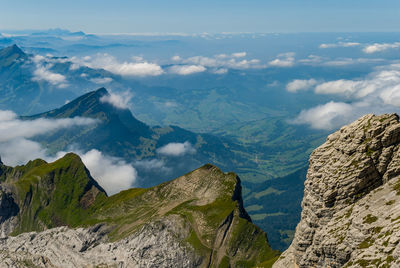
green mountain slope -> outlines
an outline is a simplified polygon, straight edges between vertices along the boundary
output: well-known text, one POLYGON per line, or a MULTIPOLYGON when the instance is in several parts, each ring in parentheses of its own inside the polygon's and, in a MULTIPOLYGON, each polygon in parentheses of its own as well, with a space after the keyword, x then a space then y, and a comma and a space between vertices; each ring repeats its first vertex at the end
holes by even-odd
POLYGON ((87 228, 100 224, 107 226, 105 233, 108 241, 115 242, 142 231, 145 225, 170 219, 179 219, 189 230, 188 235, 176 238, 179 243, 186 244, 202 257, 198 267, 237 267, 270 266, 277 256, 277 252, 272 250, 268 244, 266 235, 261 229, 254 225, 243 207, 240 179, 233 173, 224 173, 212 165, 206 165, 176 179, 151 188, 134 188, 109 197, 93 179, 77 155, 69 154, 51 164, 41 160, 30 161, 27 165, 13 168, 1 164, 0 169, 1 178, 0 189, 2 196, 8 193, 8 202, 13 203, 8 209, 14 208, 10 215, 0 220, 0 226, 3 230, 4 222, 14 218, 15 226, 10 234, 15 235, 30 231, 42 231, 56 226, 81 227, 87 228))
MULTIPOLYGON (((26 119, 49 118, 65 118, 78 116, 94 118, 99 120, 98 124, 71 130, 65 130, 34 138, 54 153, 69 150, 69 146, 74 145, 83 151, 97 149, 109 155, 122 158, 133 163, 139 174, 138 187, 150 187, 188 172, 205 163, 212 163, 220 167, 224 170, 232 170, 244 178, 245 194, 245 205, 250 208, 256 222, 260 226, 270 234, 271 243, 274 247, 282 250, 288 247, 300 215, 300 203, 303 191, 304 172, 297 171, 298 163, 291 168, 293 173, 273 180, 265 181, 265 178, 276 176, 282 171, 270 160, 262 160, 268 157, 284 159, 285 163, 292 161, 294 157, 287 159, 287 155, 278 154, 279 147, 275 142, 265 147, 263 140, 279 139, 279 133, 283 131, 279 126, 273 132, 275 136, 261 137, 256 137, 259 141, 255 145, 234 143, 233 138, 223 138, 203 133, 199 134, 175 126, 159 127, 150 127, 135 118, 128 109, 118 109, 108 103, 101 101, 102 97, 109 95, 106 89, 102 88, 84 95, 55 110, 28 117, 22 117, 26 119), (158 153, 158 149, 170 143, 183 143, 188 141, 196 151, 180 156, 166 156, 158 153), (163 165, 171 171, 166 172, 164 168, 143 165, 142 163, 152 163, 153 160, 162 161, 163 165), (268 192, 270 189, 277 189, 277 192, 268 192), (253 152, 259 152, 255 156, 253 152), (269 168, 274 165, 274 169, 269 168)), ((302 151, 309 144, 305 142, 295 146, 300 159, 308 154, 302 151)), ((289 139, 298 134, 293 130, 289 139)), ((253 135, 255 130, 248 135, 253 135)))
POLYGON ((199 134, 188 131, 175 126, 159 127, 150 127, 135 118, 128 109, 119 109, 101 99, 109 94, 106 89, 102 88, 86 94, 57 109, 44 113, 28 117, 22 117, 26 119, 49 118, 65 118, 79 116, 97 119, 99 123, 92 126, 71 130, 61 131, 36 138, 53 152, 68 150, 68 145, 75 144, 82 150, 86 151, 94 148, 113 156, 123 158, 128 161, 150 160, 156 158, 165 162, 165 166, 170 167, 171 171, 168 175, 161 170, 138 167, 141 178, 140 186, 152 186, 187 172, 207 162, 219 165, 225 170, 232 169, 236 165, 248 164, 244 158, 235 155, 233 151, 236 145, 228 140, 205 134, 199 134), (158 149, 170 143, 184 143, 189 142, 193 148, 188 153, 181 155, 163 155, 158 153, 158 149))
POLYGON ((16 198, 15 201, 19 207, 18 222, 14 229, 14 234, 29 231, 41 231, 45 229, 62 225, 75 226, 87 218, 87 208, 91 206, 99 196, 106 197, 106 193, 90 175, 89 171, 85 167, 78 156, 73 154, 68 154, 61 159, 49 164, 40 159, 28 162, 25 166, 19 166, 12 168, 0 164, 1 183, 14 192, 16 198))

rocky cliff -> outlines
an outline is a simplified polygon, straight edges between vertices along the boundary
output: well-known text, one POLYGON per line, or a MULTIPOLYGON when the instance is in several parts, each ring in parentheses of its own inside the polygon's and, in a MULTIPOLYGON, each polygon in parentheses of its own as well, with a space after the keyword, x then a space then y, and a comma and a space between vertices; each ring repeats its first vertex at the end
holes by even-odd
POLYGON ((90 175, 78 156, 69 153, 63 158, 51 164, 41 160, 30 161, 27 165, 13 168, 0 165, 0 227, 2 234, 0 241, 0 267, 250 267, 255 266, 270 267, 279 254, 269 247, 266 234, 253 223, 243 207, 240 179, 233 173, 224 173, 212 165, 207 165, 174 180, 151 188, 134 188, 109 197, 90 175))
POLYGON ((393 114, 379 116, 367 115, 329 136, 324 144, 315 150, 310 157, 309 166, 302 205, 302 211, 301 220, 297 227, 294 240, 289 248, 273 266, 276 267, 400 267, 400 125, 398 116, 393 114))

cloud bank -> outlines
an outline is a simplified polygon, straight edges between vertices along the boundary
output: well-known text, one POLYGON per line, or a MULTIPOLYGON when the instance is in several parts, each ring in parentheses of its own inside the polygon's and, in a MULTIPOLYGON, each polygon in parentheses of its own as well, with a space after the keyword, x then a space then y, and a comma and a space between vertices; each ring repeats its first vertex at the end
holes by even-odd
POLYGON ((361 115, 369 113, 375 113, 377 114, 399 112, 400 106, 400 64, 393 64, 387 66, 379 67, 372 73, 363 79, 355 80, 347 80, 343 79, 325 82, 320 84, 315 87, 315 94, 324 94, 343 97, 348 100, 345 102, 331 102, 309 109, 302 111, 294 121, 294 123, 303 124, 307 124, 316 129, 333 129, 350 122, 354 120, 361 115))
POLYGON ((97 182, 106 190, 107 194, 111 195, 130 188, 134 185, 137 179, 137 173, 135 169, 124 161, 118 158, 110 157, 95 149, 94 149, 80 155, 83 162, 97 182))
POLYGON ((307 90, 309 89, 317 84, 317 82, 315 79, 301 80, 297 79, 290 82, 288 83, 286 87, 287 91, 291 92, 295 92, 303 90, 307 90))
POLYGON ((95 56, 87 56, 82 58, 72 57, 71 60, 73 64, 71 66, 72 69, 76 69, 81 66, 85 66, 91 68, 99 69, 103 69, 115 74, 130 77, 128 76, 134 77, 157 76, 163 74, 164 72, 160 65, 152 63, 145 61, 141 58, 133 58, 132 61, 126 61, 120 62, 114 57, 106 53, 102 54, 98 54, 95 56))
MULTIPOLYGON (((90 81, 96 84, 105 84, 109 83, 113 81, 113 79, 109 77, 105 77, 103 78, 91 78, 90 81)), ((86 76, 81 76, 84 77, 86 76)))
POLYGON ((187 141, 183 143, 170 143, 158 149, 157 148, 157 153, 168 156, 181 156, 187 154, 192 154, 196 152, 196 150, 192 145, 190 142, 187 141))
POLYGON ((0 142, 5 142, 9 141, 13 139, 22 138, 31 138, 38 135, 65 128, 69 128, 75 126, 82 126, 96 123, 96 120, 88 118, 79 117, 58 119, 47 119, 43 118, 32 120, 19 120, 16 114, 10 111, 0 111, 0 142))
POLYGON ((287 53, 283 53, 278 55, 277 58, 269 62, 269 65, 275 67, 290 67, 294 66, 295 62, 295 53, 291 52, 287 53))
POLYGON ((385 51, 391 49, 393 49, 400 48, 400 42, 397 42, 393 43, 375 43, 371 45, 366 46, 363 50, 363 52, 369 54, 385 51))
POLYGON ((129 103, 132 97, 132 94, 128 91, 117 93, 111 91, 110 90, 108 95, 105 95, 100 98, 100 100, 101 102, 110 104, 116 108, 121 109, 128 109, 129 107, 129 103))
MULTIPOLYGON (((32 82, 33 81, 45 81, 51 84, 60 88, 64 88, 68 86, 68 84, 67 80, 65 76, 61 74, 53 72, 50 70, 53 66, 54 64, 49 61, 57 62, 58 60, 59 59, 54 59, 47 57, 37 55, 31 58, 31 59, 35 64, 36 68, 33 72, 32 82)), ((61 59, 64 60, 66 59, 61 59)))
POLYGON ((244 52, 236 52, 238 53, 226 54, 221 54, 215 55, 211 57, 201 56, 195 56, 187 58, 183 58, 177 55, 171 58, 173 61, 182 65, 202 67, 207 69, 211 69, 212 72, 216 74, 222 74, 226 73, 230 69, 235 69, 239 70, 252 69, 265 68, 266 65, 261 64, 260 60, 256 59, 245 59, 248 53, 244 52))
POLYGON ((357 42, 337 42, 339 43, 322 44, 319 47, 319 48, 324 49, 330 48, 347 47, 353 47, 360 46, 361 44, 357 42))
POLYGON ((204 66, 198 65, 176 65, 169 68, 169 72, 174 74, 183 75, 188 75, 196 73, 198 73, 206 71, 206 69, 204 66))
POLYGON ((293 122, 293 123, 298 124, 307 124, 316 129, 326 130, 330 130, 336 127, 344 124, 351 120, 353 116, 352 114, 353 110, 352 106, 348 104, 339 102, 329 102, 323 105, 320 105, 310 109, 301 111, 301 112, 293 122))
MULTIPOLYGON (((13 166, 23 164, 33 159, 40 158, 49 161, 53 161, 63 156, 66 152, 61 152, 57 153, 56 157, 49 155, 47 151, 38 143, 30 139, 36 136, 53 131, 97 123, 92 119, 78 117, 63 119, 47 119, 23 120, 18 119, 17 115, 10 111, 0 111, 0 153, 2 160, 5 164, 13 166)), ((118 158, 108 156, 97 150, 91 150, 87 152, 83 152, 78 149, 72 150, 80 156, 82 160, 98 183, 106 190, 108 194, 113 194, 125 189, 130 188, 136 181, 137 177, 137 173, 135 169, 124 161, 118 158)))

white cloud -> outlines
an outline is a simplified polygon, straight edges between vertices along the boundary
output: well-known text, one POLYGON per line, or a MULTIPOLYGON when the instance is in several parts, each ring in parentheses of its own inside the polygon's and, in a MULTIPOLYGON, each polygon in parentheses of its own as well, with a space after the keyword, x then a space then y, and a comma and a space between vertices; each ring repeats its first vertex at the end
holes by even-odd
POLYGON ((109 83, 113 81, 113 79, 109 77, 106 77, 102 78, 93 78, 89 80, 92 82, 98 84, 105 84, 109 83))
POLYGON ((360 46, 361 44, 357 42, 340 42, 336 43, 326 44, 321 44, 319 47, 319 48, 324 49, 329 48, 346 47, 351 47, 360 46))
POLYGON ((361 81, 357 81, 347 80, 342 79, 340 80, 332 81, 320 84, 321 85, 316 86, 315 91, 318 94, 337 94, 349 96, 353 95, 361 85, 362 83, 361 81))
POLYGON ((206 69, 204 66, 198 65, 177 65, 173 66, 168 69, 170 73, 181 75, 188 75, 196 73, 198 73, 206 71, 206 69))
POLYGON ((332 129, 344 124, 348 123, 360 116, 369 113, 373 113, 377 114, 399 112, 400 104, 400 64, 394 64, 386 66, 380 67, 370 74, 365 79, 353 80, 347 80, 343 79, 326 82, 316 86, 315 93, 320 94, 325 94, 345 96, 350 101, 347 103, 330 101, 326 104, 315 107, 307 110, 303 110, 296 119, 294 123, 303 124, 307 124, 316 129, 332 129))
POLYGON ((92 124, 96 122, 96 120, 88 118, 79 117, 58 119, 47 119, 43 118, 32 120, 19 120, 16 114, 12 112, 8 111, 0 111, 0 142, 6 142, 18 138, 31 138, 38 135, 47 133, 53 131, 71 127, 76 126, 80 126, 92 124))
POLYGON ((79 126, 94 124, 96 121, 92 119, 79 117, 60 119, 46 119, 24 120, 20 120, 15 113, 8 111, 0 111, 0 154, 5 163, 12 165, 22 164, 29 160, 36 158, 46 158, 46 152, 40 145, 40 144, 30 140, 29 139, 38 135, 50 133, 54 131, 79 126))
MULTIPOLYGON (((131 188, 135 185, 138 175, 136 169, 121 158, 109 156, 96 149, 94 149, 84 152, 77 148, 70 148, 70 151, 80 156, 83 163, 89 171, 91 175, 107 193, 108 195, 112 195, 124 190, 131 188)), ((59 151, 55 157, 45 156, 43 158, 51 162, 61 158, 68 152, 64 151, 59 151)))
POLYGON ((67 81, 65 76, 57 73, 55 73, 49 70, 48 66, 37 65, 35 71, 34 69, 33 75, 34 75, 32 79, 34 81, 46 81, 53 85, 63 88, 67 86, 67 81))
POLYGON ((109 72, 123 76, 137 76, 141 77, 150 76, 157 76, 163 74, 164 72, 160 65, 154 63, 150 63, 146 61, 138 62, 136 61, 140 58, 134 58, 132 62, 125 61, 123 62, 118 61, 115 57, 105 53, 106 54, 98 54, 94 57, 87 56, 82 58, 72 57, 71 59, 73 63, 70 67, 75 69, 81 66, 86 66, 91 68, 102 69, 109 71, 109 72))
POLYGON ((0 122, 9 121, 13 120, 17 118, 17 116, 14 112, 7 110, 0 110, 0 122))
POLYGON ((375 43, 371 45, 366 46, 363 50, 364 53, 370 54, 384 51, 389 49, 393 49, 400 48, 400 42, 397 42, 393 43, 375 43))
POLYGON ((157 150, 158 153, 163 155, 172 156, 181 156, 187 154, 192 154, 196 152, 195 148, 194 148, 190 142, 187 141, 183 143, 170 143, 158 149, 157 150))
POLYGON ((241 58, 246 56, 248 54, 245 52, 239 52, 235 53, 232 53, 232 56, 236 58, 241 58))
POLYGON ((294 57, 295 53, 290 52, 288 53, 283 53, 278 55, 277 58, 269 62, 269 65, 275 67, 292 67, 295 63, 295 59, 294 57))
POLYGON ((370 64, 375 64, 384 62, 387 60, 380 58, 336 58, 332 59, 327 57, 323 57, 315 55, 309 55, 307 58, 301 59, 297 61, 298 63, 306 65, 319 66, 339 67, 352 65, 363 64, 361 65, 370 64))
POLYGON ((176 56, 172 58, 175 62, 178 62, 182 64, 191 65, 196 65, 203 66, 207 68, 216 69, 239 69, 237 70, 252 69, 265 68, 266 66, 260 63, 260 60, 256 59, 244 59, 248 53, 244 52, 238 52, 227 55, 229 54, 224 54, 214 55, 213 57, 197 56, 187 58, 183 58, 176 56))
POLYGON ((168 174, 172 172, 174 170, 170 167, 167 167, 163 159, 145 159, 143 160, 139 160, 134 163, 134 166, 139 169, 143 169, 147 171, 152 171, 156 170, 163 173, 168 174))
POLYGON ((178 106, 179 105, 175 102, 171 101, 168 101, 164 103, 164 106, 168 108, 173 108, 178 106))
POLYGON ((301 90, 307 90, 311 88, 317 84, 317 81, 314 79, 302 80, 296 79, 287 84, 286 89, 290 92, 294 92, 294 93, 301 90))
POLYGON ((67 58, 60 58, 54 57, 49 54, 45 56, 41 55, 35 55, 31 57, 32 62, 34 63, 36 68, 33 72, 32 81, 45 81, 51 84, 60 88, 64 88, 68 86, 68 82, 66 76, 52 71, 51 70, 55 63, 65 63, 70 60, 67 58))
POLYGON ((128 91, 117 93, 110 91, 109 90, 109 94, 105 95, 100 98, 100 101, 104 103, 108 103, 112 105, 117 108, 122 109, 126 109, 129 107, 129 103, 132 97, 132 94, 128 91))
POLYGON ((13 166, 27 163, 30 160, 36 159, 38 158, 45 159, 47 155, 46 152, 39 143, 23 138, 19 137, 19 138, 10 139, 5 142, 0 142, 0 155, 2 160, 5 164, 13 166))
POLYGON ((326 82, 319 85, 315 88, 315 92, 319 94, 337 94, 349 97, 358 99, 366 97, 376 92, 379 94, 385 92, 396 90, 398 84, 400 84, 400 64, 393 64, 388 66, 378 68, 377 71, 371 74, 366 78, 362 80, 344 80, 344 79, 326 82))
POLYGON ((382 91, 379 96, 384 102, 386 104, 392 105, 398 107, 400 107, 400 84, 396 85, 392 86, 394 87, 389 87, 382 91))
POLYGON ((176 55, 172 57, 171 60, 176 61, 180 61, 183 59, 178 55, 176 55))
POLYGON ((228 73, 228 69, 226 68, 218 68, 220 69, 216 69, 212 70, 212 73, 217 74, 224 74, 228 73))
POLYGON ((336 58, 338 59, 328 60, 320 64, 326 66, 343 66, 359 64, 370 64, 370 63, 374 64, 385 61, 384 59, 380 59, 378 58, 374 59, 366 58, 336 58))
POLYGON ((46 57, 41 55, 35 55, 31 58, 33 62, 37 64, 42 62, 46 60, 46 57))
MULTIPOLYGON (((48 119, 20 120, 13 112, 0 110, 0 155, 5 164, 13 166, 23 164, 30 160, 38 158, 44 159, 48 161, 53 161, 63 156, 66 152, 59 152, 56 157, 50 156, 47 151, 39 143, 29 139, 41 134, 48 133, 52 131, 69 128, 76 126, 92 124, 96 122, 95 120, 86 118, 48 119)), ((85 153, 77 149, 75 152, 81 156, 83 162, 96 180, 109 194, 113 194, 122 190, 130 188, 135 182, 137 177, 137 173, 135 169, 124 161, 118 158, 108 156, 97 150, 91 150, 85 153)))
POLYGON ((83 162, 97 182, 106 190, 107 194, 111 195, 130 188, 134 185, 137 179, 137 173, 136 169, 129 164, 122 160, 118 158, 108 156, 97 150, 93 149, 80 155, 83 162))
POLYGON ((299 63, 308 64, 315 65, 313 64, 318 64, 324 61, 326 59, 320 56, 314 55, 309 55, 307 58, 298 60, 299 63))
POLYGON ((350 120, 354 119, 353 111, 353 107, 348 104, 340 102, 330 102, 324 105, 320 105, 310 109, 301 111, 301 112, 293 122, 293 123, 298 124, 306 124, 310 125, 313 129, 323 129, 330 130, 334 128, 338 127, 346 123, 350 120))

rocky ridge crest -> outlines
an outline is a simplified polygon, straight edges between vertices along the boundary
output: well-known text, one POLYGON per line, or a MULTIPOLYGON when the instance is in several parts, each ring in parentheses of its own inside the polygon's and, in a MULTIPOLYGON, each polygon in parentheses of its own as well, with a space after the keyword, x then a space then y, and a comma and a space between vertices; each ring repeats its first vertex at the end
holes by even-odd
POLYGON ((284 252, 273 267, 400 267, 400 127, 399 118, 396 114, 376 116, 371 114, 363 117, 351 124, 330 135, 324 144, 315 150, 310 157, 302 207, 301 220, 297 227, 294 240, 288 250, 284 252))
POLYGON ((215 166, 209 164, 176 179, 151 188, 133 188, 108 197, 86 169, 78 156, 71 153, 51 164, 41 160, 30 161, 27 165, 13 168, 2 166, 3 172, 0 176, 0 186, 7 190, 0 190, 0 208, 4 209, 0 215, 0 227, 2 234, 0 241, 0 267, 170 267, 251 267, 255 265, 270 267, 278 254, 269 247, 266 235, 261 229, 254 225, 243 207, 240 179, 233 173, 224 173, 215 166))

